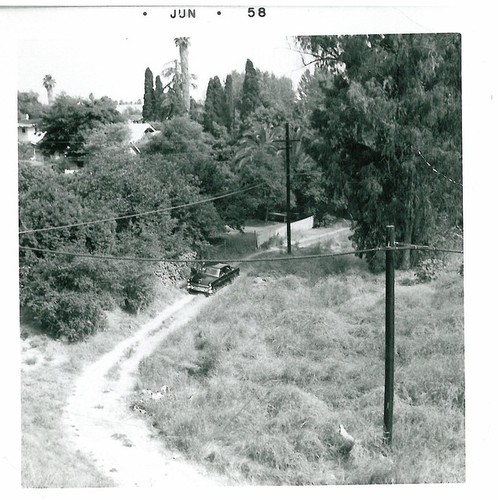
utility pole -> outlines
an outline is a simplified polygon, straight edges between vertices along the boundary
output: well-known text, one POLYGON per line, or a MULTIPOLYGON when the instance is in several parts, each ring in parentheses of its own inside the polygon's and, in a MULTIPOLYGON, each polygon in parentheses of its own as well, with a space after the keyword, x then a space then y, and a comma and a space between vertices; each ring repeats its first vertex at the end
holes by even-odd
POLYGON ((289 127, 289 123, 286 123, 285 129, 286 135, 285 142, 286 140, 286 211, 287 233, 287 253, 291 255, 291 220, 290 197, 290 146, 289 127))
POLYGON ((391 446, 392 440, 393 414, 394 381, 394 346, 395 324, 395 297, 394 264, 395 232, 394 225, 387 225, 386 242, 387 247, 385 260, 386 266, 386 287, 385 310, 385 381, 384 404, 384 443, 391 446))

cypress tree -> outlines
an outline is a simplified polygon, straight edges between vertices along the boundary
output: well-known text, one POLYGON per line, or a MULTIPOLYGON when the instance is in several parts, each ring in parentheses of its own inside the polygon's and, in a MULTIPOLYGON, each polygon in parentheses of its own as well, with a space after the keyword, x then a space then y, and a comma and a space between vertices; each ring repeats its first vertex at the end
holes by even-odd
POLYGON ((228 112, 226 99, 224 91, 218 76, 216 76, 209 80, 206 96, 204 116, 203 124, 206 131, 212 133, 214 132, 213 124, 215 123, 222 126, 226 126, 228 112))
POLYGON ((254 112, 261 102, 259 84, 257 73, 251 60, 247 58, 245 69, 245 76, 242 88, 242 92, 240 112, 242 122, 246 121, 250 114, 254 112))
POLYGON ((155 116, 154 82, 153 75, 152 71, 148 67, 145 71, 144 90, 144 98, 142 115, 143 121, 153 120, 155 116))
POLYGON ((163 92, 164 88, 161 79, 159 75, 157 75, 155 80, 154 101, 154 118, 157 120, 162 120, 164 117, 164 109, 162 105, 163 104, 164 96, 163 92))
POLYGON ((226 124, 227 130, 232 133, 234 128, 235 114, 235 106, 234 97, 233 80, 232 75, 227 75, 224 90, 227 109, 226 124))

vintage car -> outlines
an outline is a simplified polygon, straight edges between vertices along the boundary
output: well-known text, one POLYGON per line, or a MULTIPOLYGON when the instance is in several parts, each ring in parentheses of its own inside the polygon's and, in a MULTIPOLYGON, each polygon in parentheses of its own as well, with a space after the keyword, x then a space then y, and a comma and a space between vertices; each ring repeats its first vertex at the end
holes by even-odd
POLYGON ((210 296, 219 288, 231 282, 240 273, 240 269, 225 263, 219 263, 202 267, 200 270, 194 270, 191 276, 187 281, 187 290, 190 292, 200 292, 210 296))

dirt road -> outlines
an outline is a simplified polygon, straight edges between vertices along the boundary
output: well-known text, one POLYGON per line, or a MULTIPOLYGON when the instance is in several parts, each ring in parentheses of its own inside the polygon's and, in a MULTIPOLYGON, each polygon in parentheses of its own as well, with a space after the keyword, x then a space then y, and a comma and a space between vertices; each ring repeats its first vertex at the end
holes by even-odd
POLYGON ((63 416, 64 427, 68 438, 82 453, 94 459, 96 466, 118 486, 163 487, 222 485, 222 479, 209 476, 197 466, 186 462, 176 453, 165 450, 163 445, 151 435, 151 431, 143 420, 135 416, 127 406, 126 399, 132 390, 140 360, 151 354, 172 331, 185 324, 198 313, 206 302, 206 297, 185 295, 130 337, 120 343, 111 351, 86 368, 78 380, 63 416))
MULTIPOLYGON (((77 450, 94 460, 96 466, 118 486, 166 487, 218 485, 226 484, 223 478, 209 476, 198 466, 187 462, 177 453, 166 450, 163 444, 153 436, 145 421, 128 409, 127 398, 133 389, 140 360, 151 354, 170 333, 197 315, 208 299, 202 296, 185 295, 170 306, 130 337, 116 345, 114 349, 87 367, 78 379, 63 416, 64 429, 69 440, 77 450)), ((347 227, 325 231, 316 231, 300 240, 300 246, 306 246, 346 231, 347 227)))

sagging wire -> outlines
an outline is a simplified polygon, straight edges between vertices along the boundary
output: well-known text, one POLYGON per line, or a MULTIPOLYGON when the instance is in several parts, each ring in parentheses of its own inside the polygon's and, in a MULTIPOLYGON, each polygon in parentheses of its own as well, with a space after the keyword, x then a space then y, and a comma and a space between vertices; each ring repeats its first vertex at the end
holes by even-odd
POLYGON ((456 185, 463 187, 463 186, 462 182, 456 181, 451 178, 440 172, 432 165, 431 165, 421 152, 422 151, 418 151, 418 154, 423 160, 430 169, 435 173, 441 176, 448 181, 456 185))
POLYGON ((261 262, 301 260, 343 256, 382 251, 387 248, 381 247, 361 250, 357 250, 337 253, 319 254, 292 256, 277 257, 271 258, 258 258, 242 259, 235 257, 231 258, 215 259, 183 259, 161 258, 145 258, 126 256, 119 256, 92 254, 77 253, 32 247, 22 246, 18 247, 23 250, 59 255, 107 260, 122 260, 127 261, 150 262, 185 263, 206 263, 229 262, 247 263, 261 262))
POLYGON ((21 231, 17 234, 25 234, 41 232, 85 226, 86 225, 90 225, 136 217, 160 213, 170 211, 181 208, 186 208, 216 200, 231 196, 254 189, 263 185, 265 183, 259 183, 259 184, 227 193, 222 194, 196 201, 180 205, 173 206, 160 209, 125 215, 112 217, 104 219, 90 221, 71 224, 34 229, 29 229, 21 231))
POLYGON ((401 242, 395 242, 396 248, 398 250, 409 250, 407 249, 413 250, 432 251, 446 253, 453 253, 464 254, 463 250, 440 248, 432 246, 426 245, 420 245, 412 244, 401 242))

